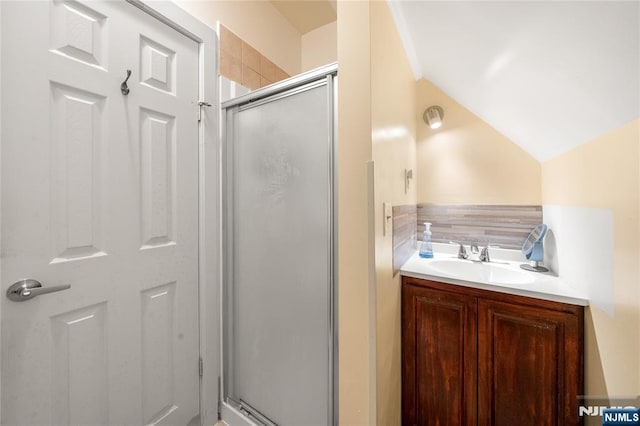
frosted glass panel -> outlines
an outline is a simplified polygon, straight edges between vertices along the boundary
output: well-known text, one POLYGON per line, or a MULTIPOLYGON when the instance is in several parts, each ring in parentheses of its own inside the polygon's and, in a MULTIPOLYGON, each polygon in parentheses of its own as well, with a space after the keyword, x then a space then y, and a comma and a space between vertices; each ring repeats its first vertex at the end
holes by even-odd
POLYGON ((233 239, 232 287, 229 291, 231 308, 228 335, 229 354, 227 388, 230 397, 236 401, 243 401, 277 424, 285 426, 329 425, 329 329, 331 272, 330 268, 331 218, 330 142, 329 115, 327 86, 323 85, 245 109, 229 110, 232 140, 228 141, 232 171, 229 189, 232 194, 233 239))

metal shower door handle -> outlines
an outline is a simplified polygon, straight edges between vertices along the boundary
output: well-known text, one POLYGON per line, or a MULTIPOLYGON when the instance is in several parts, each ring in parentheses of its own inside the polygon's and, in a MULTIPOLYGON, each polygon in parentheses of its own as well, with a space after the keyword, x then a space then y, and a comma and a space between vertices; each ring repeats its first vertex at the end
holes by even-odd
POLYGON ((6 295, 11 301, 20 302, 28 300, 40 295, 64 290, 69 289, 71 285, 63 285, 43 287, 41 283, 36 280, 30 279, 26 279, 15 282, 7 290, 6 295))

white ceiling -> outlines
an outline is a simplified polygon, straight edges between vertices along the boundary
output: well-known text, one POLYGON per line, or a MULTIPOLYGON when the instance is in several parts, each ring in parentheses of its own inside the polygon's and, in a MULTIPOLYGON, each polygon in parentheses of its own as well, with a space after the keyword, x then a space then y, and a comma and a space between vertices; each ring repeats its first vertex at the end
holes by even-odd
POLYGON ((592 1, 428 1, 388 0, 416 78, 424 77, 524 149, 539 161, 544 161, 640 117, 640 1, 592 1))

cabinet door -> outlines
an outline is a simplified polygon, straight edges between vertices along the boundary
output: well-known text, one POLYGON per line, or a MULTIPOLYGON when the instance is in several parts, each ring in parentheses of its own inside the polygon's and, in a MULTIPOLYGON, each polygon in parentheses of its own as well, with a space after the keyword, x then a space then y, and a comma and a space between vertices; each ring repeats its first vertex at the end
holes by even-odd
POLYGON ((476 376, 477 354, 477 298, 454 294, 447 292, 405 285, 403 289, 402 319, 403 379, 403 425, 476 425, 476 406, 477 384, 476 376))
POLYGON ((479 299, 478 346, 478 425, 515 426, 529 425, 533 426, 578 424, 577 397, 583 391, 579 372, 582 368, 581 337, 579 330, 580 319, 574 314, 541 308, 479 299))

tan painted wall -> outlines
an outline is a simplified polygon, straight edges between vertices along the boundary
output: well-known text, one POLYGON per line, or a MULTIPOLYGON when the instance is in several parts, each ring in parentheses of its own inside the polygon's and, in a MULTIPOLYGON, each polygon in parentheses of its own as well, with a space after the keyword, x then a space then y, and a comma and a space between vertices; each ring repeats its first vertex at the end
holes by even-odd
POLYGON ((585 335, 586 352, 585 356, 586 394, 615 396, 640 395, 640 338, 640 243, 640 204, 640 119, 542 164, 542 199, 544 204, 555 204, 568 206, 605 208, 612 210, 614 217, 614 305, 615 315, 611 317, 596 307, 591 307, 587 312, 585 335))
POLYGON ((218 20, 245 41, 284 70, 291 76, 301 72, 301 54, 302 38, 300 34, 277 10, 269 1, 260 0, 224 1, 204 1, 174 0, 177 4, 209 26, 216 29, 218 20))
POLYGON ((391 234, 383 235, 383 202, 389 202, 395 205, 416 204, 416 182, 418 178, 415 141, 416 133, 415 111, 416 105, 416 83, 393 19, 386 2, 371 2, 371 56, 372 152, 375 165, 375 256, 377 308, 377 340, 376 363, 377 425, 401 425, 401 307, 400 276, 393 276, 392 252, 393 246, 391 234), (404 185, 404 169, 413 169, 414 178, 406 194, 404 185))
POLYGON ((369 255, 370 239, 369 235, 366 162, 371 160, 370 36, 369 3, 363 1, 353 2, 345 1, 337 3, 337 52, 339 65, 338 103, 338 170, 339 282, 338 286, 339 308, 339 423, 346 426, 371 425, 375 416, 371 384, 375 377, 372 373, 374 353, 371 347, 372 338, 371 301, 369 266, 369 255))
POLYGON ((421 79, 418 83, 418 95, 416 115, 417 124, 417 149, 419 177, 417 181, 418 203, 467 204, 541 204, 541 190, 540 186, 541 172, 540 164, 530 155, 447 95, 427 80, 421 79), (422 119, 423 110, 432 105, 440 105, 444 110, 443 126, 432 131, 422 119))
POLYGON ((337 21, 335 21, 302 35, 302 62, 301 71, 304 72, 337 61, 337 21))

